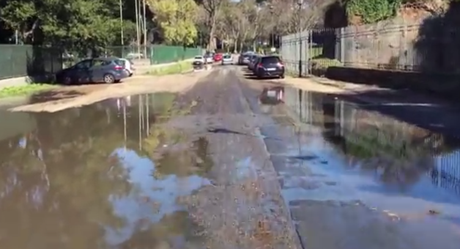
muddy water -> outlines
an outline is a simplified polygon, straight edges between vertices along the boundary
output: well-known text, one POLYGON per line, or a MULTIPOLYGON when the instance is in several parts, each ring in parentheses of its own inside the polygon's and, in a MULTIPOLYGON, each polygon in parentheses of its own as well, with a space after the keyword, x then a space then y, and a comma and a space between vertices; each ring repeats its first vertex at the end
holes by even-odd
POLYGON ((54 113, 1 113, 0 173, 0 243, 4 249, 23 248, 171 248, 196 248, 202 241, 196 234, 201 229, 189 219, 189 215, 175 200, 210 183, 204 175, 212 166, 212 161, 207 157, 208 143, 205 138, 188 139, 185 135, 164 128, 160 125, 175 115, 182 115, 173 105, 174 94, 158 93, 109 100, 88 106, 54 113), (154 148, 162 148, 154 153, 154 148))
POLYGON ((390 117, 391 113, 383 114, 374 106, 347 102, 336 96, 307 92, 296 89, 277 89, 263 93, 261 111, 270 115, 278 122, 277 127, 262 127, 262 133, 276 135, 284 141, 279 142, 275 140, 267 141, 267 146, 272 155, 272 160, 279 174, 285 200, 291 209, 291 215, 297 223, 297 229, 307 247, 314 248, 433 248, 437 246, 444 248, 458 248, 460 241, 460 144, 457 139, 428 131, 417 126, 390 117), (279 91, 284 91, 282 95, 285 104, 280 102, 279 91))

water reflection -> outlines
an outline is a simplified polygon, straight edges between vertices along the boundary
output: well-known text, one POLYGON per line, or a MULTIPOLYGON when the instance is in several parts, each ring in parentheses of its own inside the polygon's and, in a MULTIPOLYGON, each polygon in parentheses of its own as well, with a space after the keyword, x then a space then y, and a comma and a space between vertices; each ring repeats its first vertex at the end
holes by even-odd
MULTIPOLYGON (((378 113, 378 112, 366 110, 365 107, 343 101, 331 95, 308 92, 296 89, 285 88, 285 102, 298 116, 302 122, 322 128, 324 137, 338 150, 346 157, 346 165, 364 171, 369 171, 387 186, 385 192, 392 192, 390 186, 398 187, 394 191, 408 190, 409 187, 423 189, 422 194, 434 199, 443 194, 429 193, 424 184, 426 178, 430 177, 432 186, 440 187, 448 191, 460 195, 460 157, 459 142, 455 139, 434 133, 378 113)), ((381 191, 370 187, 366 190, 375 191, 381 191)))
POLYGON ((149 248, 158 246, 181 247, 193 247, 190 243, 198 243, 193 231, 198 228, 189 220, 187 212, 175 202, 176 198, 190 193, 208 182, 203 176, 212 164, 207 155, 207 140, 200 139, 186 146, 186 150, 171 152, 164 148, 162 144, 171 144, 170 138, 180 139, 180 136, 159 126, 158 122, 166 120, 173 115, 175 96, 171 94, 140 95, 122 99, 113 99, 89 106, 53 113, 27 114, 33 125, 24 129, 12 129, 0 143, 0 232, 0 242, 3 248, 106 248, 110 247, 123 248, 149 248), (167 153, 177 153, 171 157, 167 153))

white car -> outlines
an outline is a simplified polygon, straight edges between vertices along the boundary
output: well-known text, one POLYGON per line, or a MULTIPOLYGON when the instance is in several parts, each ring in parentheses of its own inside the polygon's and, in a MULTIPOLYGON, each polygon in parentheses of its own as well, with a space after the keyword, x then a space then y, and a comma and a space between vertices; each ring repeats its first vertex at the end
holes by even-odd
POLYGON ((199 62, 203 64, 205 63, 205 58, 202 56, 195 56, 193 60, 193 64, 196 64, 194 63, 199 62))
POLYGON ((138 53, 130 52, 132 53, 128 53, 126 57, 129 59, 133 59, 135 58, 139 59, 143 59, 144 57, 143 53, 138 53))
POLYGON ((214 61, 213 57, 209 55, 205 55, 204 58, 204 59, 207 65, 208 64, 214 63, 214 61))
POLYGON ((125 58, 119 58, 119 60, 123 62, 123 65, 128 72, 130 77, 134 74, 135 69, 133 65, 135 64, 130 60, 125 58))
POLYGON ((232 55, 228 54, 224 54, 222 58, 222 65, 231 65, 233 64, 233 60, 232 55))

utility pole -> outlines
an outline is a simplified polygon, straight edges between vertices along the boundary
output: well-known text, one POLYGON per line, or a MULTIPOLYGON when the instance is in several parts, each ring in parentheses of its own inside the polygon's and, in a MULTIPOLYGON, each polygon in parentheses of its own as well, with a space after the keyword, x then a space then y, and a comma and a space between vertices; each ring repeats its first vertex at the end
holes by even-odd
POLYGON ((144 55, 146 59, 147 57, 147 29, 146 24, 147 26, 146 19, 146 0, 143 0, 143 23, 144 43, 144 55))
POLYGON ((120 0, 119 3, 120 19, 121 36, 120 41, 121 41, 121 45, 124 46, 124 36, 123 19, 123 5, 122 0, 120 0))
POLYGON ((139 27, 140 23, 139 16, 139 0, 135 0, 135 6, 136 24, 136 34, 137 38, 136 38, 137 46, 137 50, 138 60, 140 56, 140 31, 139 27))

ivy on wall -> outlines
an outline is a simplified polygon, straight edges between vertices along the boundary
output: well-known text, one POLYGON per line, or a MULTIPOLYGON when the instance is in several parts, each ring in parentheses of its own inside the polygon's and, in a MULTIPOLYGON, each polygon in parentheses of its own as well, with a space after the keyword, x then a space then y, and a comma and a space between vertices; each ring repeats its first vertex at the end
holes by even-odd
POLYGON ((373 23, 391 18, 395 16, 399 7, 402 5, 403 0, 349 0, 346 5, 347 13, 349 17, 355 16, 359 16, 361 18, 362 22, 366 24, 373 23))

